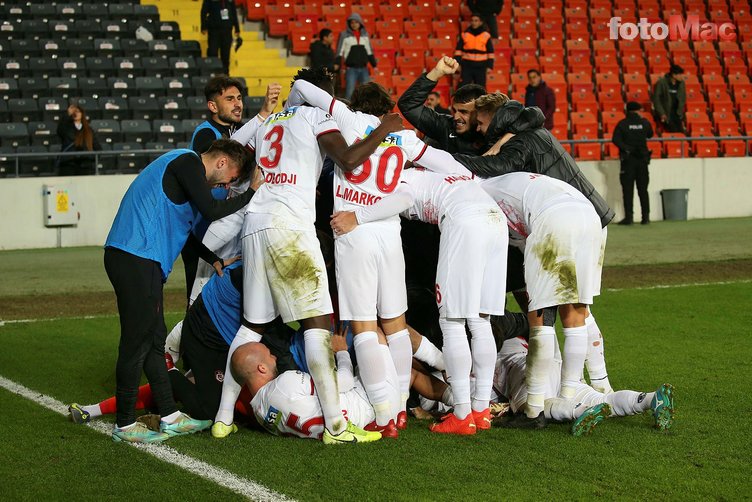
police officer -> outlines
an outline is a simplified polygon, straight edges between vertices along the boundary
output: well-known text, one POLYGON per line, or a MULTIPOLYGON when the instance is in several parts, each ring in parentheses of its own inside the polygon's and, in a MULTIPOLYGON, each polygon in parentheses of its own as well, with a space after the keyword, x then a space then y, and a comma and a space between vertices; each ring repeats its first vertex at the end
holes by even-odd
POLYGON ((620 179, 623 193, 625 216, 618 224, 623 225, 631 225, 633 221, 633 207, 634 187, 636 182, 641 209, 641 221, 642 225, 649 224, 649 199, 647 190, 649 179, 648 166, 650 159, 651 153, 647 146, 647 139, 653 137, 653 130, 649 121, 641 116, 642 106, 636 102, 628 102, 626 108, 626 117, 619 122, 614 131, 612 141, 619 148, 621 164, 620 179))

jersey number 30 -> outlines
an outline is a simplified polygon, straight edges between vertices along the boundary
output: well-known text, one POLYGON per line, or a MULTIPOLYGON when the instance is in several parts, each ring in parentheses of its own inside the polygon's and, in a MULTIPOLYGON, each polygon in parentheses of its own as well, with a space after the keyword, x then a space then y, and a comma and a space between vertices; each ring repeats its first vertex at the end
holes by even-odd
MULTIPOLYGON (((396 146, 389 146, 379 157, 376 175, 376 184, 378 189, 383 193, 391 193, 396 187, 399 181, 401 172, 404 165, 404 159, 402 149, 396 146), (390 160, 396 156, 396 165, 391 179, 387 182, 386 178, 390 160)), ((345 173, 345 178, 353 185, 361 184, 370 177, 372 169, 371 157, 363 163, 362 169, 359 173, 351 172, 345 173)))

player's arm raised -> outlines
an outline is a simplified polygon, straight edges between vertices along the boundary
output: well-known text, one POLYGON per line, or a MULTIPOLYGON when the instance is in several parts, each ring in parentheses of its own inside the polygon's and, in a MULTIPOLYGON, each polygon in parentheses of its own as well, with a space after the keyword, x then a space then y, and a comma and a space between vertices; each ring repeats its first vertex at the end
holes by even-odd
POLYGON ((403 129, 402 119, 399 115, 390 113, 383 117, 380 125, 375 129, 362 141, 357 142, 349 146, 339 131, 321 135, 318 138, 319 145, 326 153, 333 160, 346 172, 352 171, 364 163, 386 137, 389 134, 403 129))
POLYGON ((342 130, 352 126, 356 118, 356 114, 343 103, 339 101, 326 91, 309 82, 302 80, 296 80, 292 88, 288 100, 288 106, 294 106, 301 105, 305 103, 323 110, 331 115, 342 130))

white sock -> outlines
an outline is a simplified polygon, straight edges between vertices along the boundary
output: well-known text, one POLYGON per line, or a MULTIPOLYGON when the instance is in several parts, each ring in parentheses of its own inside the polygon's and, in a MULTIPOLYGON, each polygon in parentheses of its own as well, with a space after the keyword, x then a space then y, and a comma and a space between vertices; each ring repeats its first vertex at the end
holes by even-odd
POLYGON ((376 332, 370 331, 355 335, 353 344, 356 354, 360 377, 369 399, 374 409, 377 425, 387 425, 392 418, 392 406, 389 400, 389 392, 386 380, 386 360, 380 346, 376 332))
POLYGON ((461 420, 465 418, 471 411, 471 401, 470 374, 472 366, 472 357, 465 329, 465 321, 461 319, 446 319, 440 318, 439 323, 443 334, 444 346, 444 357, 446 366, 447 380, 452 389, 452 393, 454 400, 454 415, 461 420))
MULTIPOLYGON (((379 344, 385 364, 386 374, 385 380, 387 384, 390 408, 390 417, 396 421, 398 414, 405 409, 403 407, 402 395, 400 391, 400 380, 393 362, 391 353, 389 347, 381 344, 379 344)), ((406 404, 407 397, 404 399, 406 404)))
POLYGON ((649 393, 639 392, 628 390, 613 392, 605 396, 605 401, 611 405, 613 416, 628 416, 638 414, 650 408, 651 402, 654 396, 654 392, 649 393))
POLYGON ((475 377, 475 384, 472 396, 472 411, 483 411, 489 407, 497 354, 489 318, 477 318, 468 318, 467 323, 471 333, 471 347, 473 366, 472 370, 475 377))
POLYGON ((182 333, 183 320, 182 320, 176 324, 167 336, 165 342, 165 351, 171 355, 174 364, 177 364, 180 357, 180 348, 182 333))
POLYGON ((81 407, 85 412, 89 414, 90 418, 94 418, 102 416, 102 413, 98 403, 93 405, 81 406, 81 407))
POLYGON ((392 360, 399 380, 401 412, 406 410, 406 402, 409 397, 413 352, 408 330, 405 329, 386 337, 392 360))
POLYGON ((531 327, 526 362, 526 380, 528 391, 525 412, 529 418, 535 418, 543 411, 546 389, 549 382, 549 374, 553 365, 556 340, 555 329, 551 326, 542 326, 538 327, 531 327))
POLYGON ((441 402, 446 405, 450 407, 452 406, 454 401, 451 386, 447 386, 441 397, 441 402))
POLYGON ((585 362, 590 380, 590 385, 598 391, 606 393, 613 391, 608 378, 604 353, 604 341, 600 330, 592 313, 585 319, 585 323, 588 333, 588 346, 586 360, 585 362))
POLYGON ((161 417, 161 421, 170 424, 175 423, 182 415, 183 414, 179 411, 178 411, 173 412, 173 413, 163 417, 161 417))
POLYGON ((421 341, 418 349, 414 352, 413 357, 420 361, 425 363, 434 368, 440 371, 444 371, 446 369, 442 352, 429 340, 424 336, 421 335, 421 341))
POLYGON ((578 403, 575 400, 556 397, 545 400, 544 409, 545 417, 548 419, 561 422, 575 421, 576 417, 575 409, 578 403))
POLYGON ((573 399, 581 377, 587 352, 587 344, 588 338, 587 329, 584 325, 580 327, 563 328, 564 340, 562 359, 561 384, 560 396, 569 399, 573 399))
POLYGON ((306 360, 311 376, 314 382, 324 417, 325 427, 334 435, 340 434, 346 427, 346 421, 342 413, 333 352, 331 346, 331 334, 328 330, 315 328, 304 331, 304 341, 306 360))
POLYGON ((218 411, 215 417, 215 421, 220 421, 227 425, 232 425, 234 418, 234 410, 235 404, 241 391, 241 386, 235 379, 233 375, 231 362, 233 354, 238 347, 249 342, 257 342, 261 340, 261 335, 242 325, 232 342, 229 348, 223 382, 222 386, 221 399, 218 411))
POLYGON ((133 427, 138 423, 136 422, 134 422, 130 424, 122 427, 118 426, 116 422, 115 427, 116 429, 125 430, 131 429, 133 427))

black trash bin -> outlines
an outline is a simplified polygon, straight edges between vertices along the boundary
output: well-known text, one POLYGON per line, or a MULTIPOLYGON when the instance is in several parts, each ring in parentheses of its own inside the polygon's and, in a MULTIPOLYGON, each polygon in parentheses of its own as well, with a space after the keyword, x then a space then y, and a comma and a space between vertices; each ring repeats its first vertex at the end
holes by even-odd
POLYGON ((666 189, 660 191, 662 202, 664 220, 683 221, 687 221, 688 205, 688 195, 689 189, 666 189))

